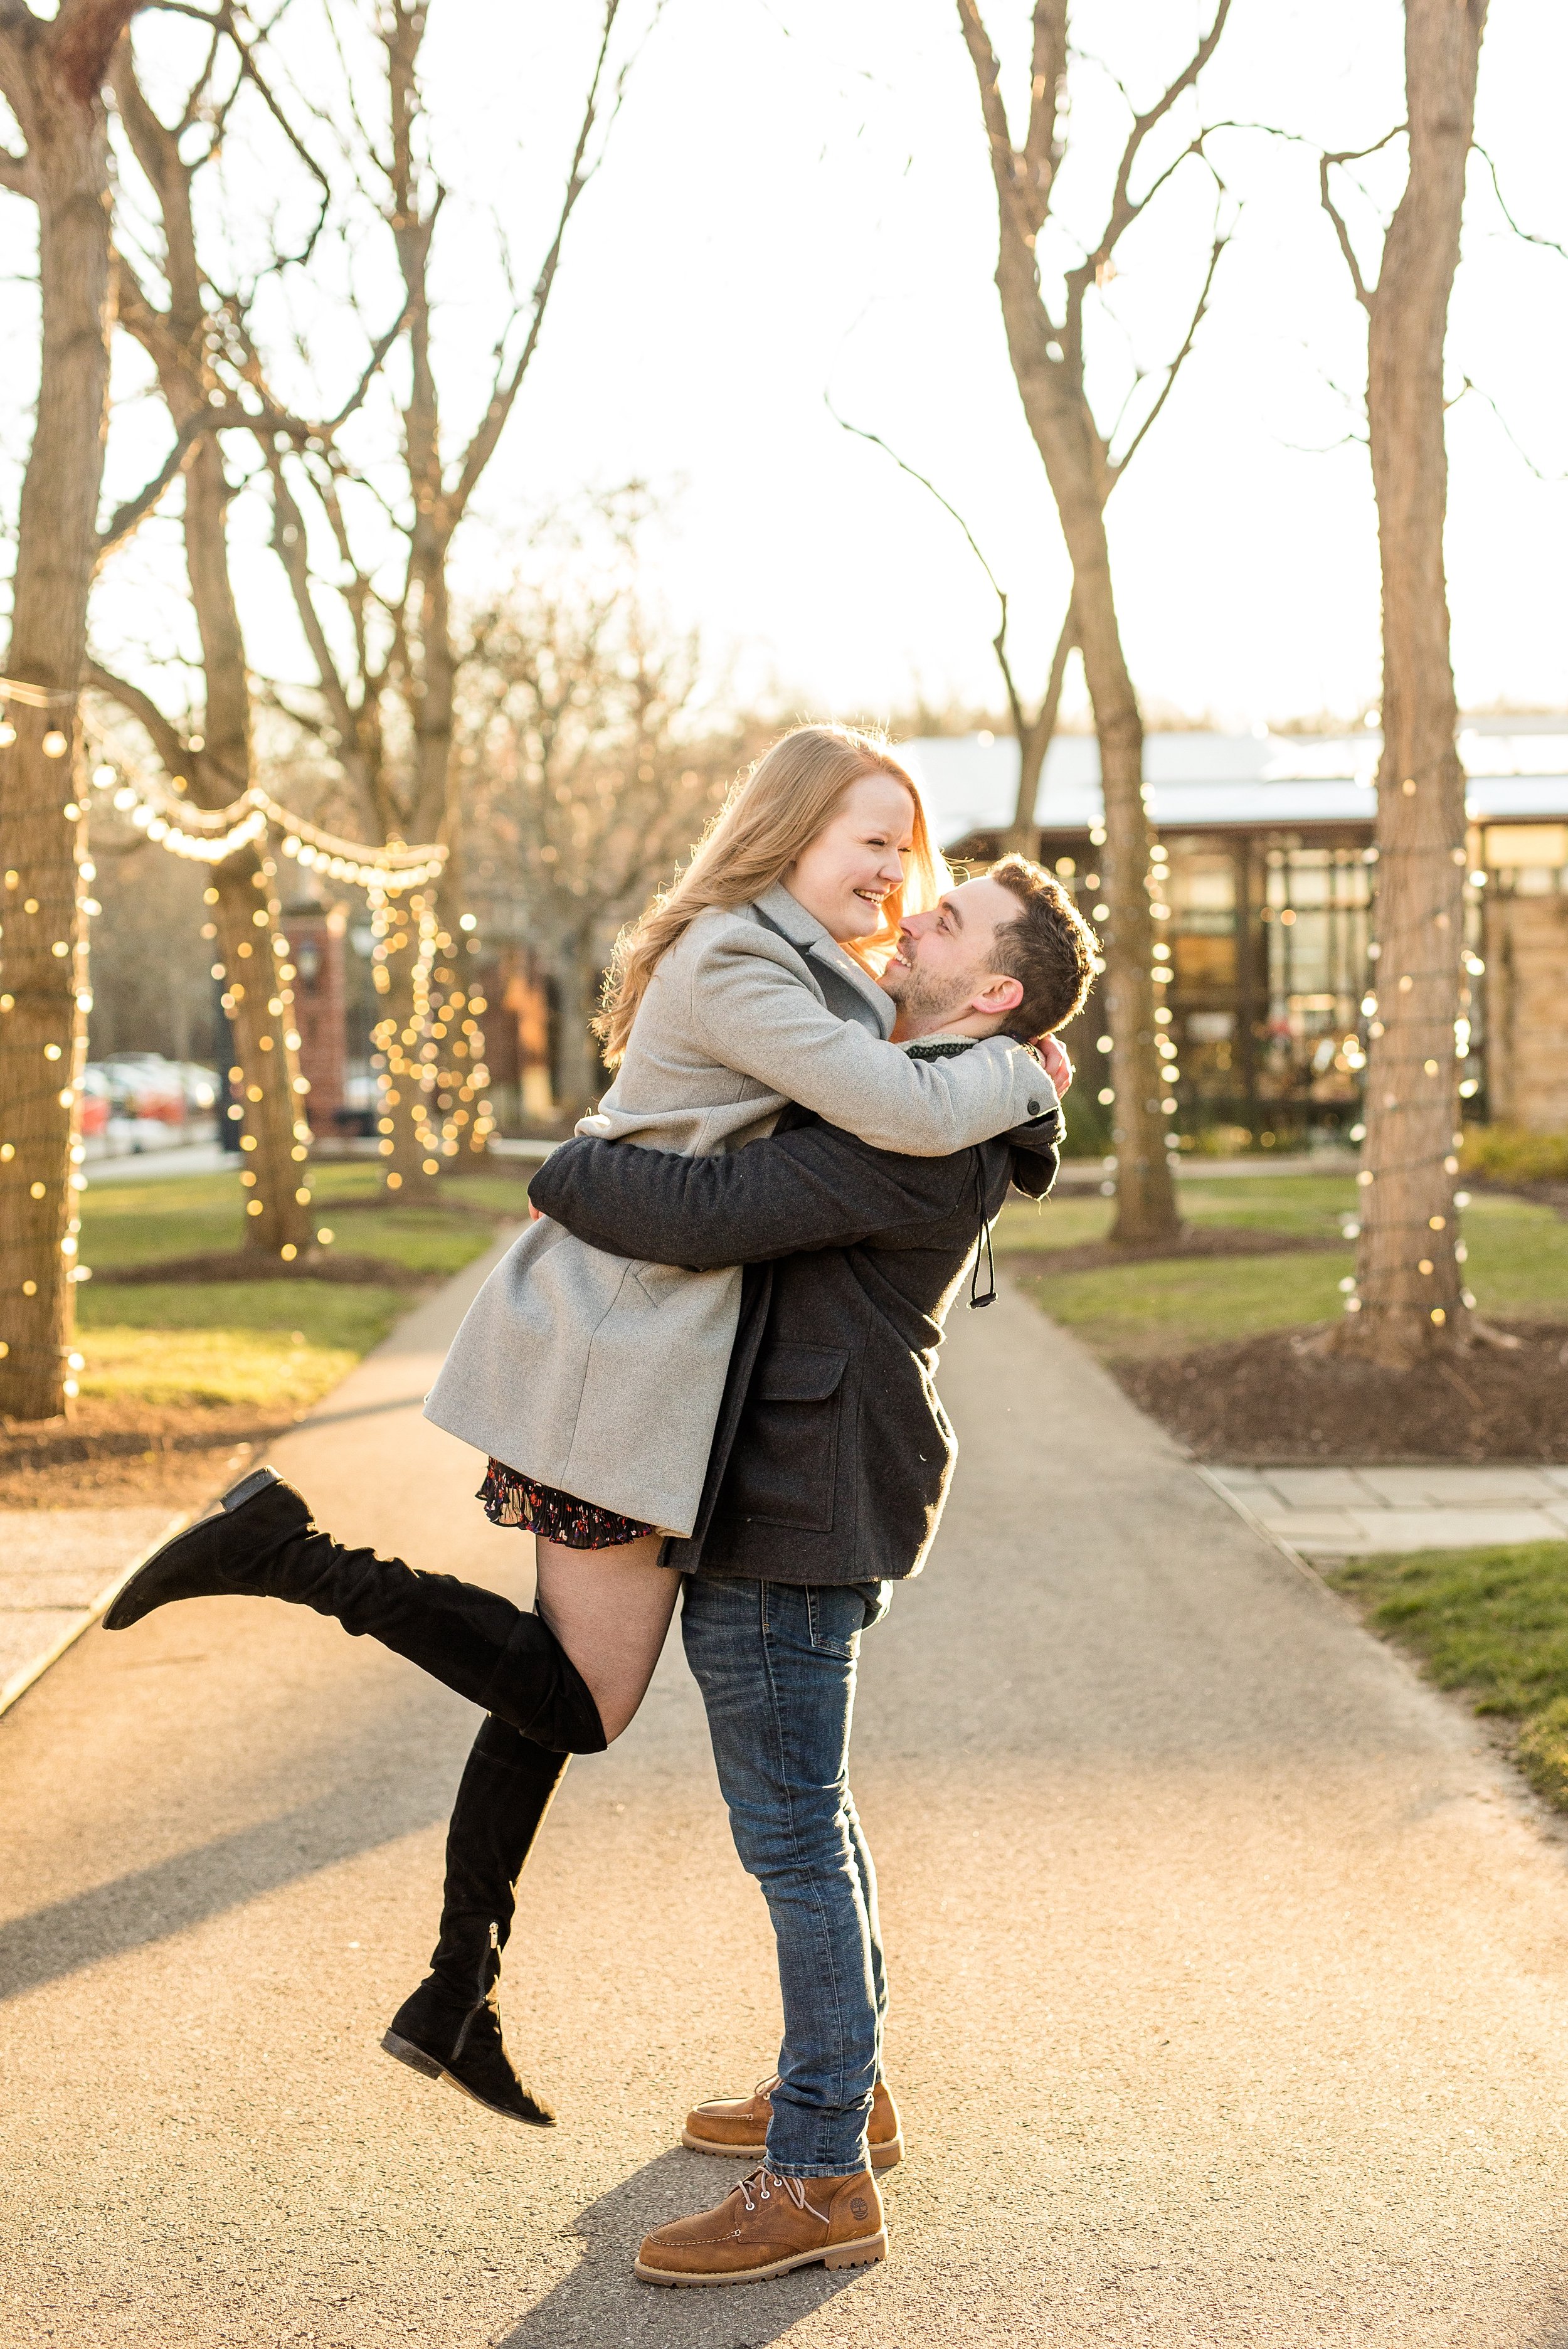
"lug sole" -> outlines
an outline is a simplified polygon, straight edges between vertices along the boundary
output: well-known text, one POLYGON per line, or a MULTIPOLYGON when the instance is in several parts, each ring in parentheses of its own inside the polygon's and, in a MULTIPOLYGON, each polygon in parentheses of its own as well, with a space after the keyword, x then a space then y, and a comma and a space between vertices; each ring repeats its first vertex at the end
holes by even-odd
POLYGON ((771 2279, 810 2265, 818 2264, 833 2271, 878 2262, 887 2257, 888 2242, 885 2227, 876 2234, 748 2269, 705 2273, 671 2271, 645 2264, 640 2257, 634 2261, 634 2273, 641 2280, 655 2285, 680 2288, 746 2283, 771 2279))
POLYGON ((380 2044, 383 2050, 423 2076, 446 2084, 499 2117, 521 2126, 552 2128, 557 2123, 542 2114, 535 2117, 514 2113, 480 2095, 422 2050, 389 2030, 383 2034, 380 2044))
MULTIPOLYGON (((728 2157, 757 2161, 766 2158, 766 2140, 754 2143, 722 2142, 704 2138, 685 2127, 681 2133, 681 2143, 686 2147, 709 2156, 728 2157)), ((904 2147, 901 2130, 894 2139, 869 2146, 869 2167, 873 2172, 885 2171, 898 2165, 903 2158, 904 2147)))

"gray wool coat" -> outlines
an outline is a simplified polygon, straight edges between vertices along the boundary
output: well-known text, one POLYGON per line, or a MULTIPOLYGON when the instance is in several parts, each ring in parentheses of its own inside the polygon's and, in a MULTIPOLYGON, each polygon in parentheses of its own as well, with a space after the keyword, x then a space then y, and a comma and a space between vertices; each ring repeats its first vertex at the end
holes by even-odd
MULTIPOLYGON (((877 1149, 939 1158, 1028 1123, 1056 1105, 1051 1081, 1024 1047, 997 1037, 955 1058, 920 1063, 887 1043, 895 1015, 892 1002, 780 884, 749 907, 704 912, 658 964, 638 1011, 622 1068, 597 1111, 577 1132, 694 1156, 735 1150, 767 1133, 790 1100, 877 1149)), ((540 1482, 683 1537, 695 1525, 738 1321, 742 1278, 738 1266, 699 1270, 603 1254, 547 1218, 530 1226, 489 1278, 467 1314, 426 1404, 426 1415, 443 1429, 540 1482)))

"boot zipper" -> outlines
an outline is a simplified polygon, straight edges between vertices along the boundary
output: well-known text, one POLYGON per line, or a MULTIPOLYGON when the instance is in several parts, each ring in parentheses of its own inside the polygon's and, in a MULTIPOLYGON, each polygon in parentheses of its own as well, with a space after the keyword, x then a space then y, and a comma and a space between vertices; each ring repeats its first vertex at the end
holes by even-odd
POLYGON ((449 2061, 455 2063, 460 2055, 477 2015, 486 2004, 490 1985, 490 1961, 492 1956, 497 1959, 499 1971, 499 1930, 497 1922, 493 1920, 490 1923, 488 1946, 480 1960, 477 1980, 478 1999, 464 2018, 449 2061))

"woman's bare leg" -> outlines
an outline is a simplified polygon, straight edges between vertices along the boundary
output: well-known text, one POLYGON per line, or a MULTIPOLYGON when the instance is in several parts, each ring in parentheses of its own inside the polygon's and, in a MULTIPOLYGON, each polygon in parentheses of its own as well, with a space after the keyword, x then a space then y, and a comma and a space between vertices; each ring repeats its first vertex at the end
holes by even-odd
POLYGON ((635 1715, 662 1651, 678 1592, 680 1575, 657 1564, 664 1538, 655 1534, 609 1549, 584 1551, 535 1536, 539 1610, 591 1691, 599 1711, 607 1742, 614 1742, 635 1715))

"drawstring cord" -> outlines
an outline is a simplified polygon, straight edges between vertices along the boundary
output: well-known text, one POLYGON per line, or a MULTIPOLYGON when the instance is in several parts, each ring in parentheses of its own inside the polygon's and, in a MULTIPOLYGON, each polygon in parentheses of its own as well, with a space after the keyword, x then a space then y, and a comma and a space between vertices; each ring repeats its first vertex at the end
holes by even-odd
POLYGON ((971 1309, 979 1309, 995 1303, 997 1295, 990 1224, 985 1213, 984 1185, 981 1154, 977 1149, 975 1153, 976 1204, 979 1220, 969 1304, 971 1309), (987 1294, 980 1295, 978 1288, 980 1252, 983 1244, 987 1266, 988 1286, 987 1294))

